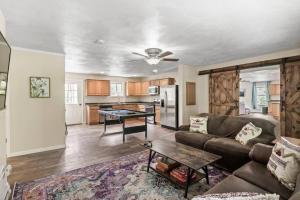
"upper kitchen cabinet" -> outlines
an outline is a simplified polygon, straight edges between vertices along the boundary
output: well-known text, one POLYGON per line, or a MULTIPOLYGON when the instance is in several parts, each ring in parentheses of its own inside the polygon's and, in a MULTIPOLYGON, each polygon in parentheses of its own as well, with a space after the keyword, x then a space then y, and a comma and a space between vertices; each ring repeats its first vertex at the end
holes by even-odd
POLYGON ((127 81, 126 84, 126 95, 129 96, 144 96, 149 95, 149 91, 148 90, 149 86, 161 86, 174 85, 175 83, 175 79, 173 78, 165 78, 167 79, 162 79, 146 81, 137 81, 135 82, 131 81, 127 81))
POLYGON ((136 82, 132 82, 128 81, 126 83, 126 95, 129 96, 135 96, 136 94, 136 82))
POLYGON ((149 82, 150 86, 161 86, 174 85, 175 83, 175 79, 173 78, 166 78, 164 79, 150 80, 149 82))
POLYGON ((145 81, 141 82, 141 95, 149 95, 149 93, 148 89, 150 85, 149 81, 145 81))
POLYGON ((158 80, 151 80, 149 82, 151 87, 152 86, 159 86, 160 85, 160 81, 158 80))
POLYGON ((272 95, 280 95, 280 84, 270 84, 269 87, 269 94, 272 95))
POLYGON ((165 79, 160 79, 159 82, 159 86, 163 86, 174 85, 175 83, 175 79, 173 78, 167 78, 165 79))
POLYGON ((110 81, 108 80, 98 80, 88 79, 85 81, 86 89, 86 96, 109 96, 110 94, 110 81))
POLYGON ((135 82, 127 81, 126 84, 126 95, 129 96, 143 96, 148 95, 149 81, 135 82))
POLYGON ((140 95, 142 94, 142 83, 140 82, 135 82, 135 95, 139 96, 140 95))

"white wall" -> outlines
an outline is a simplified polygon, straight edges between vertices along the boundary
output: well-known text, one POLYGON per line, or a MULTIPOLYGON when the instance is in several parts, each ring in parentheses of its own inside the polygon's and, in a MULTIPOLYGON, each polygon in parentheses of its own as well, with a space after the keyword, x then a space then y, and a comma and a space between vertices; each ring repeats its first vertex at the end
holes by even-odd
POLYGON ((65 76, 64 59, 63 55, 37 51, 15 48, 12 51, 9 81, 8 87, 9 91, 9 112, 10 110, 9 121, 9 156, 13 156, 25 154, 47 150, 61 148, 65 147, 65 124, 64 91, 65 76), (51 98, 30 98, 29 79, 30 76, 50 77, 50 88, 51 98))
POLYGON ((240 101, 245 103, 245 107, 248 108, 252 109, 252 91, 253 83, 251 82, 240 82, 240 91, 244 90, 245 91, 245 95, 244 97, 240 97, 240 101))
MULTIPOLYGON (((5 165, 6 163, 6 146, 5 142, 6 134, 6 110, 1 110, 0 113, 0 171, 1 169, 1 165, 5 165)), ((5 37, 6 28, 5 30, 5 19, 0 9, 0 30, 5 37)))
POLYGON ((189 120, 190 116, 197 114, 198 114, 199 98, 199 93, 197 88, 199 88, 199 83, 197 80, 198 78, 196 68, 192 66, 184 65, 179 65, 178 68, 178 75, 179 95, 179 125, 185 125, 189 124, 189 120), (186 82, 195 82, 196 84, 196 105, 186 105, 186 82))
POLYGON ((209 111, 209 75, 203 75, 201 76, 197 76, 197 89, 196 87, 197 93, 197 98, 198 112, 201 113, 208 113, 209 111))

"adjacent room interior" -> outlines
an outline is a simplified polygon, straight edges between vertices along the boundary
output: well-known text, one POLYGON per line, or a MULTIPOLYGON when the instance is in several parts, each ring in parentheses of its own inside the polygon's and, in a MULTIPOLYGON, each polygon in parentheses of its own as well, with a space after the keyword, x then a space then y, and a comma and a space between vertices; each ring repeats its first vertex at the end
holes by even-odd
POLYGON ((277 120, 281 119, 280 118, 280 65, 276 66, 262 67, 257 69, 241 70, 240 73, 240 82, 239 115, 245 115, 258 114, 267 115, 277 120))
POLYGON ((138 200, 222 200, 300 200, 300 5, 297 0, 223 1, 216 0, 192 1, 175 0, 171 1, 111 0, 86 1, 34 0, 21 1, 13 0, 0 0, 0 200, 105 200, 133 199, 138 200))

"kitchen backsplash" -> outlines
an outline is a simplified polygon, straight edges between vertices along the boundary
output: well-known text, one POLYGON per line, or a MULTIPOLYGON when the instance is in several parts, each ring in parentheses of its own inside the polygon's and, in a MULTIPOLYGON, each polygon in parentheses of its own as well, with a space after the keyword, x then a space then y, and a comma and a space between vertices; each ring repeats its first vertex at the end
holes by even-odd
POLYGON ((139 101, 148 102, 152 102, 156 100, 159 100, 159 95, 155 95, 157 96, 151 96, 133 97, 116 97, 106 96, 108 97, 103 96, 99 97, 95 96, 84 96, 84 103, 98 103, 115 102, 119 102, 117 101, 124 102, 132 102, 139 101))
POLYGON ((113 97, 109 96, 105 97, 103 96, 99 97, 95 96, 85 96, 84 99, 84 103, 98 103, 115 102, 119 102, 117 101, 123 102, 140 101, 140 98, 138 97, 113 97))

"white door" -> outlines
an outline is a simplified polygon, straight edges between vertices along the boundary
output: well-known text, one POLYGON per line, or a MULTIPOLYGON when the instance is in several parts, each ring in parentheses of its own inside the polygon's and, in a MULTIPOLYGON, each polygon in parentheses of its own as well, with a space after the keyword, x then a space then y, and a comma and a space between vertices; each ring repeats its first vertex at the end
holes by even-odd
POLYGON ((83 82, 81 81, 71 81, 67 80, 65 84, 65 96, 66 120, 66 124, 68 125, 81 124, 82 122, 82 115, 83 109, 82 104, 83 82))

